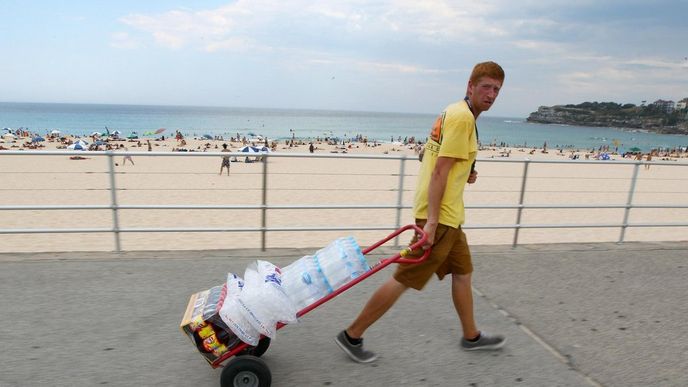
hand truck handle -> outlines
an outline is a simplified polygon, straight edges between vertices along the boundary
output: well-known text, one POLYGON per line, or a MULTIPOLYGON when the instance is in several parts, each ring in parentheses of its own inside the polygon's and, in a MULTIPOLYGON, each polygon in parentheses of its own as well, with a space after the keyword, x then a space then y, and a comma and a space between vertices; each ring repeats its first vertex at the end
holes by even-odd
POLYGON ((426 242, 428 237, 422 228, 416 225, 409 225, 408 229, 413 228, 418 235, 420 235, 419 240, 414 243, 400 252, 398 257, 394 261, 398 263, 404 263, 415 264, 420 263, 426 260, 432 251, 432 247, 425 249, 422 256, 417 258, 403 258, 412 252, 412 251, 422 247, 426 242))
POLYGON ((418 241, 398 253, 395 256, 382 260, 386 262, 407 263, 420 263, 427 259, 432 249, 425 250, 422 257, 411 259, 402 257, 407 254, 412 250, 419 248, 424 245, 427 240, 427 236, 421 227, 414 224, 409 224, 398 229, 386 237, 363 251, 364 256, 370 252, 406 231, 413 229, 420 237, 418 241))

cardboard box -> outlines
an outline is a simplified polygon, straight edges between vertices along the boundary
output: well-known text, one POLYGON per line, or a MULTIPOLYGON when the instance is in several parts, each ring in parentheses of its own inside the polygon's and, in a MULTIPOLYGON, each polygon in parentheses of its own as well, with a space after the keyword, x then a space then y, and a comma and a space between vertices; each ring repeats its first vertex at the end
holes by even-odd
POLYGON ((219 311, 226 295, 226 286, 217 286, 210 289, 193 294, 190 298, 180 326, 181 330, 189 337, 203 357, 210 363, 216 360, 225 353, 241 342, 237 336, 232 332, 222 320, 219 315, 219 311))

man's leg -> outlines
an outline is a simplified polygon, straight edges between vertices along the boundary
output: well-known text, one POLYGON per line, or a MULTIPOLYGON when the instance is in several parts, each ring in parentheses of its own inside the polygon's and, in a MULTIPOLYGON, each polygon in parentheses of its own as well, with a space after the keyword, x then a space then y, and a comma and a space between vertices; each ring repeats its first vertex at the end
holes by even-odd
POLYGON ((366 330, 389 310, 408 287, 400 283, 391 276, 371 297, 358 316, 346 331, 349 336, 353 338, 361 338, 366 330))
POLYGON ((403 293, 407 288, 392 277, 383 284, 371 297, 358 316, 350 326, 336 336, 335 341, 340 348, 353 360, 360 363, 367 363, 377 360, 376 354, 363 348, 363 342, 362 335, 368 328, 387 312, 403 293))
POLYGON ((463 329, 463 337, 466 339, 473 339, 480 333, 477 328, 474 317, 472 288, 471 283, 471 274, 452 274, 452 299, 463 329))
POLYGON ((462 326, 463 332, 463 337, 461 340, 461 347, 465 350, 469 351, 474 350, 495 350, 504 346, 506 339, 500 335, 489 335, 477 329, 474 317, 473 301, 471 281, 471 274, 452 274, 452 298, 462 326))

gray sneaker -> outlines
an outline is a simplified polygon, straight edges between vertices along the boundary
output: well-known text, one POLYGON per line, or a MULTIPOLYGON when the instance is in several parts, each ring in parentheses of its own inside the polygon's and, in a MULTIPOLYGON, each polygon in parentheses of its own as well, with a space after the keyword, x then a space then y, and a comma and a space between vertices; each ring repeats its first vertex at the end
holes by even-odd
POLYGON ((464 338, 461 339, 461 345, 462 349, 467 351, 478 350, 495 350, 503 347, 506 341, 504 337, 500 335, 494 335, 494 336, 481 332, 480 337, 477 341, 473 342, 469 341, 464 338))
POLYGON ((335 341, 338 346, 354 361, 361 363, 369 363, 374 361, 377 359, 377 355, 370 351, 364 350, 362 342, 356 345, 351 344, 346 337, 344 330, 335 337, 335 341))

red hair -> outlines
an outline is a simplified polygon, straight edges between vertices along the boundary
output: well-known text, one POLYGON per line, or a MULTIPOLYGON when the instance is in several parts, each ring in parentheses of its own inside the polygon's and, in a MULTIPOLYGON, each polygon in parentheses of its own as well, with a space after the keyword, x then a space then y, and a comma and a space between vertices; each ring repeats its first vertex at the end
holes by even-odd
POLYGON ((470 82, 474 84, 482 77, 488 77, 504 82, 505 74, 501 66, 494 62, 489 61, 476 64, 471 74, 470 78, 470 82))

